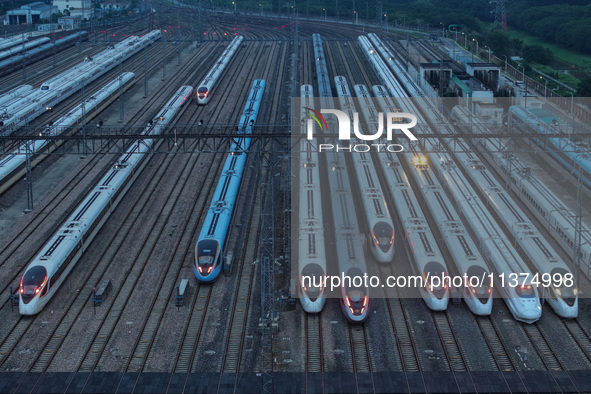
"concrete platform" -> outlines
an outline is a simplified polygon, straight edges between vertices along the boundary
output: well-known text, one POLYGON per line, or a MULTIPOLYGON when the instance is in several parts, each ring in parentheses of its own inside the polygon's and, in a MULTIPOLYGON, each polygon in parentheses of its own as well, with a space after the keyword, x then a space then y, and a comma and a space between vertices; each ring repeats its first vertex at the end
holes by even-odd
MULTIPOLYGON (((385 393, 419 393, 423 392, 456 393, 484 392, 491 393, 524 392, 549 393, 558 392, 591 392, 591 370, 578 371, 478 372, 415 372, 340 373, 334 372, 321 374, 291 373, 274 373, 273 391, 280 393, 322 392, 328 393, 370 392, 385 393)), ((235 373, 193 373, 189 374, 100 372, 90 373, 61 372, 57 373, 8 373, 0 373, 0 393, 202 393, 225 392, 258 393, 262 391, 263 378, 261 374, 252 372, 235 373)))

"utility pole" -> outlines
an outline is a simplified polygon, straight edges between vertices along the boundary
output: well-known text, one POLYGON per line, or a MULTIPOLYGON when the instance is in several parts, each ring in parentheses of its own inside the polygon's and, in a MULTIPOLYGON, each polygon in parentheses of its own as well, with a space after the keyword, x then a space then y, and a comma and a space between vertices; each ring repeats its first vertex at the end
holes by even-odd
MULTIPOLYGON (((25 162, 26 170, 26 175, 27 209, 25 212, 31 212, 34 208, 33 196, 32 173, 32 163, 31 165, 32 147, 33 141, 29 141, 25 144, 26 154, 26 158, 25 162)), ((27 126, 28 129, 28 123, 27 126)))
POLYGON ((124 101, 122 96, 123 94, 122 90, 123 86, 122 79, 122 64, 123 63, 119 62, 119 98, 118 96, 119 104, 119 123, 122 123, 124 118, 124 101))

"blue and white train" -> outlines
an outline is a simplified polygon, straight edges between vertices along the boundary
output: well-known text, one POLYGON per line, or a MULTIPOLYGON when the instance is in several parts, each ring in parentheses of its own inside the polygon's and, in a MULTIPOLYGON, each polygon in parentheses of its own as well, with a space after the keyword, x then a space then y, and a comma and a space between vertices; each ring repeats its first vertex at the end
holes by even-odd
POLYGON ((196 93, 197 103, 201 105, 207 104, 211 98, 213 88, 221 77, 224 71, 231 61, 234 55, 238 50, 244 38, 241 36, 236 36, 227 47, 203 80, 198 86, 196 93))
MULTIPOLYGON (((44 246, 27 267, 21 281, 19 291, 19 312, 23 315, 33 315, 39 313, 54 295, 98 231, 140 172, 154 144, 154 139, 146 138, 139 144, 133 143, 87 196, 82 201, 44 246)), ((163 128, 169 124, 183 104, 192 97, 193 88, 189 86, 182 86, 153 120, 141 133, 146 136, 160 134, 163 128)))
POLYGON ((247 102, 240 120, 237 132, 239 136, 232 145, 216 187, 211 203, 195 247, 195 263, 193 268, 196 279, 200 282, 211 282, 217 278, 222 270, 226 244, 239 193, 247 158, 247 153, 251 140, 247 135, 251 134, 256 122, 265 88, 265 80, 255 80, 247 98, 247 102))
MULTIPOLYGON (((302 138, 299 144, 298 185, 299 198, 298 245, 298 277, 300 281, 299 298, 304 311, 311 313, 319 313, 323 309, 326 299, 325 294, 327 289, 324 285, 327 271, 322 200, 320 180, 318 146, 316 141, 302 138)), ((312 85, 301 85, 301 121, 302 133, 306 132, 307 121, 312 121, 305 116, 306 109, 314 106, 314 95, 312 85)))

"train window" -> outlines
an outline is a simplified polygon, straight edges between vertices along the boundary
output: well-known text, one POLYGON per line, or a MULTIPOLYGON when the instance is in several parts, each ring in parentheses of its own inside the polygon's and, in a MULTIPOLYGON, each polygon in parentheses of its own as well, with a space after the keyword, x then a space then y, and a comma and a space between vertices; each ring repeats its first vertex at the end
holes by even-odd
POLYGON ((49 286, 51 287, 52 286, 58 281, 66 267, 67 263, 65 262, 64 262, 53 275, 51 278, 49 286))
POLYGON ((394 230, 391 225, 385 222, 378 222, 374 227, 372 231, 372 235, 375 243, 383 252, 387 252, 390 248, 394 241, 394 230))
POLYGON ((325 273, 321 266, 315 263, 311 263, 306 265, 303 269, 301 274, 302 288, 310 300, 313 302, 319 297, 323 290, 323 288, 325 273))
POLYGON ((199 87, 197 91, 198 97, 200 98, 204 98, 208 96, 208 88, 206 87, 199 87))
POLYGON ((47 271, 45 267, 41 266, 34 266, 26 271, 21 283, 21 298, 26 305, 41 291, 40 287, 44 284, 47 279, 47 271))
POLYGON ((447 290, 447 284, 442 284, 437 287, 430 284, 427 278, 440 277, 446 277, 447 273, 442 264, 438 262, 432 261, 426 264, 423 271, 424 283, 426 289, 432 292, 435 297, 439 299, 443 298, 447 290))
POLYGON ((208 274, 212 269, 217 255, 219 250, 219 243, 215 240, 201 240, 198 245, 197 252, 198 268, 201 274, 208 274))
POLYGON ((515 287, 515 290, 518 296, 522 298, 534 298, 535 296, 535 291, 532 285, 523 285, 515 287))

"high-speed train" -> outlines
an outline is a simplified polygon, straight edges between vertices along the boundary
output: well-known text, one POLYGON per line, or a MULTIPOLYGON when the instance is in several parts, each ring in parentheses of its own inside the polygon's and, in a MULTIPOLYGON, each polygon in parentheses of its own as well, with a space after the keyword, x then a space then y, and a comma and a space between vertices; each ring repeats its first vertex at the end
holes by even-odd
POLYGON ((86 85, 103 75, 117 65, 160 38, 162 34, 158 29, 141 37, 135 36, 129 38, 102 52, 89 62, 83 62, 44 82, 38 90, 8 107, 4 107, 3 119, 0 123, 0 135, 9 135, 23 125, 50 109, 76 92, 86 85))
MULTIPOLYGON (((302 308, 309 313, 319 313, 323 308, 326 300, 325 296, 326 290, 324 283, 327 270, 324 231, 324 227, 319 168, 318 148, 315 140, 307 140, 302 138, 299 145, 298 184, 299 201, 298 241, 297 256, 298 268, 298 278, 300 278, 299 297, 302 308)), ((312 85, 302 85, 300 89, 301 93, 301 132, 305 134, 307 117, 305 115, 306 109, 314 106, 314 95, 312 85)))
MULTIPOLYGON (((236 139, 232 145, 216 187, 211 203, 195 247, 195 262, 193 270, 198 282, 211 282, 217 278, 222 270, 226 243, 235 209, 236 201, 238 197, 247 158, 247 152, 250 145, 251 139, 246 137, 241 137, 236 139)), ((265 87, 265 80, 255 80, 249 93, 245 107, 240 120, 237 133, 246 136, 251 134, 256 122, 265 87)))
MULTIPOLYGON (((134 79, 135 73, 127 72, 122 74, 81 103, 55 122, 50 127, 43 131, 43 136, 54 136, 59 135, 66 130, 78 124, 81 120, 98 106, 114 94, 118 93, 119 89, 124 87, 134 79)), ((48 140, 35 140, 27 142, 19 147, 10 154, 0 158, 0 183, 3 187, 7 187, 18 180, 14 173, 23 167, 26 160, 27 151, 35 154, 42 151, 49 142, 48 140)))
POLYGON ((13 56, 11 58, 0 61, 0 76, 7 74, 15 70, 17 70, 23 67, 23 62, 28 63, 35 60, 44 58, 52 54, 54 50, 57 51, 67 47, 73 46, 77 43, 88 39, 88 33, 85 31, 80 31, 56 40, 53 42, 49 42, 30 50, 25 53, 13 56))
POLYGON ((203 80, 198 86, 196 93, 197 103, 203 105, 207 104, 211 98, 213 88, 221 77, 224 71, 231 61, 234 55, 238 50, 244 38, 241 36, 236 36, 227 47, 203 80))
POLYGON ((521 106, 511 106, 509 109, 509 118, 512 124, 516 125, 518 128, 527 133, 535 133, 545 135, 557 135, 556 138, 533 139, 549 154, 557 161, 571 172, 577 175, 581 169, 583 173, 582 181, 591 188, 591 153, 589 149, 580 146, 570 139, 558 136, 560 133, 556 128, 563 127, 572 127, 563 124, 562 120, 554 116, 545 110, 540 108, 532 109, 527 109, 521 106))
MULTIPOLYGON (((459 274, 468 278, 474 277, 479 279, 487 278, 474 286, 467 280, 460 289, 463 298, 471 311, 478 315, 488 315, 492 312, 493 300, 492 288, 489 278, 490 271, 478 249, 461 220, 459 215, 430 167, 427 160, 422 159, 409 163, 408 167, 419 186, 434 220, 437 224, 440 232, 459 274)), ((396 107, 386 89, 382 85, 373 86, 374 95, 378 98, 384 112, 396 112, 396 107)), ((424 157, 420 152, 414 151, 413 158, 424 157)), ((402 155, 405 159, 409 155, 402 155)), ((476 284, 475 280, 472 284, 476 284)))
POLYGON ((25 43, 21 45, 13 47, 4 51, 0 52, 0 60, 3 60, 11 56, 16 54, 46 43, 50 41, 50 38, 44 37, 39 39, 25 43))
POLYGON ((27 42, 28 38, 23 35, 18 35, 10 38, 2 39, 0 39, 0 50, 4 50, 23 43, 23 42, 27 42))
MULTIPOLYGON (((497 222, 491 217, 483 203, 471 187, 468 180, 455 165, 451 154, 447 153, 440 142, 433 138, 421 138, 420 143, 424 150, 431 152, 429 163, 434 168, 449 196, 481 251, 483 256, 500 277, 505 276, 505 278, 516 276, 518 280, 510 283, 515 286, 496 286, 516 320, 532 324, 541 317, 541 308, 537 287, 532 285, 533 277, 528 267, 504 233, 497 222)), ((428 125, 438 125, 438 130, 444 135, 452 133, 451 125, 439 115, 438 110, 427 100, 422 100, 421 109, 409 98, 406 89, 411 93, 422 91, 399 63, 395 61, 378 37, 373 34, 372 41, 380 42, 380 47, 376 50, 369 41, 360 39, 365 52, 370 61, 379 71, 379 77, 387 81, 389 93, 394 97, 399 105, 417 116, 419 126, 414 129, 420 134, 423 128, 428 129, 428 125), (383 61, 382 57, 390 60, 389 65, 405 84, 404 88, 383 61), (440 130, 445 127, 450 132, 440 130), (376 51, 380 56, 375 56, 376 51)))
MULTIPOLYGON (((0 108, 6 104, 14 100, 18 100, 30 93, 34 88, 30 85, 21 85, 1 95, 0 96, 0 108)), ((4 111, 0 111, 0 113, 4 111)))
MULTIPOLYGON (((370 250, 374 258, 381 263, 392 263, 394 256, 394 242, 395 234, 392 219, 370 154, 366 152, 356 152, 350 155, 355 171, 362 204, 365 214, 366 224, 369 231, 370 250)), ((342 76, 335 76, 335 83, 342 108, 348 115, 353 120, 355 108, 346 78, 342 76)), ((350 143, 354 144, 357 139, 353 138, 350 143)))
MULTIPOLYGON (((359 323, 364 321, 368 318, 371 304, 370 299, 369 288, 355 281, 355 278, 362 277, 367 273, 367 269, 356 212, 347 166, 343 154, 329 151, 326 155, 328 177, 332 211, 333 215, 337 263, 327 255, 327 263, 335 264, 340 275, 351 278, 350 282, 343 281, 340 288, 340 304, 345 317, 351 322, 359 323)), ((313 34, 313 46, 315 57, 315 64, 321 108, 335 108, 323 48, 322 40, 319 34, 313 34)), ((332 117, 328 116, 329 128, 337 129, 332 117)))
MULTIPOLYGON (((153 139, 146 138, 140 143, 133 143, 87 196, 82 201, 44 246, 27 267, 21 281, 19 289, 19 312, 23 315, 33 315, 39 313, 55 294, 84 251, 85 247, 92 239, 129 187, 133 179, 138 176, 154 143, 153 139)), ((192 97, 193 88, 189 86, 182 86, 153 120, 141 133, 146 136, 160 134, 163 128, 169 124, 183 104, 192 97)))
MULTIPOLYGON (((516 242, 539 274, 539 281, 542 285, 537 287, 543 291, 547 301, 559 316, 572 319, 578 315, 578 289, 574 281, 574 276, 571 270, 518 205, 513 202, 512 198, 473 152, 470 147, 463 141, 458 141, 455 146, 457 158, 464 171, 480 189, 484 198, 490 200, 489 206, 495 208, 493 213, 503 222, 508 230, 514 237, 516 242), (561 280, 559 286, 544 286, 544 278, 548 279, 545 284, 556 284, 554 274, 562 278, 571 277, 573 283, 561 280), (567 287, 566 282, 572 285, 567 287)), ((505 160, 507 153, 503 151, 507 148, 500 139, 488 137, 480 143, 492 157, 499 156, 499 160, 505 160)), ((470 118, 466 108, 455 107, 453 113, 459 124, 469 127, 464 120, 470 118)), ((472 131, 490 136, 490 132, 479 119, 472 119, 472 131)), ((520 161, 515 156, 511 160, 520 161)))

